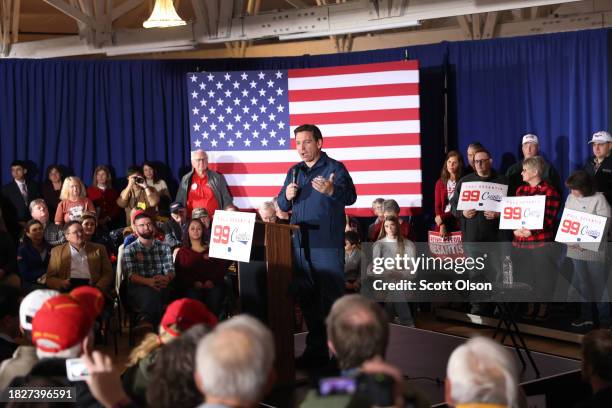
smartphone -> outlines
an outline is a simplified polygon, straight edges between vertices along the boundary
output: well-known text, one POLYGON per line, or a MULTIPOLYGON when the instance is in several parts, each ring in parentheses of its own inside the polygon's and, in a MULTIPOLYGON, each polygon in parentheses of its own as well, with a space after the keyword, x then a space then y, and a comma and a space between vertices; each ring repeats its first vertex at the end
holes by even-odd
POLYGON ((319 387, 318 391, 319 395, 323 396, 332 395, 340 395, 353 394, 357 387, 355 378, 345 377, 332 377, 330 378, 324 378, 319 381, 319 387))
POLYGON ((71 381, 84 381, 89 375, 88 371, 82 359, 79 358, 66 359, 66 368, 67 378, 71 381))

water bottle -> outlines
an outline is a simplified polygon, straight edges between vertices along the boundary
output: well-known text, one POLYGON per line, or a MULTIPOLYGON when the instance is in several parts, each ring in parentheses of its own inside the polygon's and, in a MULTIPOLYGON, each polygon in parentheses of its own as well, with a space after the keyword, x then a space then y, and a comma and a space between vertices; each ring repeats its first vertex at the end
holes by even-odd
POLYGON ((512 261, 510 257, 511 256, 506 256, 503 262, 502 270, 503 272, 503 284, 506 285, 512 285, 513 283, 513 270, 512 261))

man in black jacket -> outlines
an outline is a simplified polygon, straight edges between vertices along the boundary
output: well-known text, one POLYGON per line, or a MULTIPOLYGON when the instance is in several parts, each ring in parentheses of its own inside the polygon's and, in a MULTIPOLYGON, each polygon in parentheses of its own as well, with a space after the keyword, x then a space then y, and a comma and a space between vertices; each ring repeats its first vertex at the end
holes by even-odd
POLYGON ((7 226, 16 241, 21 229, 30 218, 29 204, 32 200, 41 198, 38 184, 32 181, 26 179, 27 169, 22 161, 14 161, 11 165, 11 173, 13 180, 2 187, 2 195, 4 198, 4 208, 3 208, 5 219, 8 224, 7 226))
POLYGON ((586 164, 584 170, 594 177, 597 191, 603 193, 609 204, 612 204, 612 135, 606 131, 599 131, 594 133, 590 142, 594 155, 586 164))
POLYGON ((13 341, 19 334, 19 302, 20 298, 18 289, 7 285, 0 285, 0 362, 12 357, 18 345, 13 341))

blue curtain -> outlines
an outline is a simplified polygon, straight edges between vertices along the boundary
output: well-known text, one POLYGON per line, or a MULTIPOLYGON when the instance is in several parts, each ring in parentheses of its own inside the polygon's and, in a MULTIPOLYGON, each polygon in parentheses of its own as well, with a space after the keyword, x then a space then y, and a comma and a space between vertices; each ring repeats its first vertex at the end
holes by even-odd
POLYGON ((587 142, 594 131, 608 128, 607 101, 607 30, 588 30, 586 31, 496 40, 448 43, 450 71, 454 82, 455 129, 459 146, 464 153, 470 141, 479 140, 492 152, 495 167, 502 170, 521 158, 521 136, 527 132, 539 135, 541 152, 559 171, 563 180, 575 169, 583 166, 591 151, 587 142))
POLYGON ((118 176, 124 175, 127 166, 147 160, 156 161, 166 166, 164 174, 172 186, 189 163, 188 148, 188 117, 185 74, 190 71, 301 68, 400 60, 404 58, 419 59, 421 68, 421 119, 424 209, 433 208, 433 184, 439 173, 444 152, 445 79, 449 81, 448 95, 450 144, 464 151, 470 140, 479 140, 492 150, 496 166, 519 157, 520 136, 527 131, 540 135, 543 151, 563 175, 583 162, 588 155, 587 138, 594 130, 607 128, 607 29, 569 33, 485 41, 448 43, 333 55, 250 59, 140 61, 0 60, 0 179, 4 184, 10 180, 10 162, 17 158, 29 161, 39 169, 36 179, 42 180, 44 168, 52 163, 64 164, 88 184, 96 164, 110 164, 118 176))

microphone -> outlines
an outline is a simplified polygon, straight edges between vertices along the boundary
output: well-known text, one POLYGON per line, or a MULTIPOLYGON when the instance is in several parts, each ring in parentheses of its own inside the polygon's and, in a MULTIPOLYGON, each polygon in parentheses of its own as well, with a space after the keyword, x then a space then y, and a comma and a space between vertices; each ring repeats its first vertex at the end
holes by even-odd
POLYGON ((294 166, 292 169, 292 183, 297 184, 297 167, 294 166))

